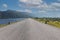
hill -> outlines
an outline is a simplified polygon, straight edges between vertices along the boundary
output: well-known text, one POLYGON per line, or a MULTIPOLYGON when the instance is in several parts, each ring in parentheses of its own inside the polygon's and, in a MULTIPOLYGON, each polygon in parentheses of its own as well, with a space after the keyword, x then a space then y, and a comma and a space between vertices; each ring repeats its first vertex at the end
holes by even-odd
POLYGON ((30 13, 25 12, 21 12, 10 10, 6 10, 8 11, 0 11, 0 19, 7 18, 30 18, 31 17, 30 13))

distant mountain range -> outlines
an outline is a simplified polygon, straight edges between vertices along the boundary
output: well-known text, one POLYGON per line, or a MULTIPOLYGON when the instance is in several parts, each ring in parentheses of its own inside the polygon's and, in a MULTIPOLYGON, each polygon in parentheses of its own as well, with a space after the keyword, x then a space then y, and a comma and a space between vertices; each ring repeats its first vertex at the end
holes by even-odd
POLYGON ((10 10, 6 10, 8 11, 0 11, 0 19, 7 18, 29 18, 33 16, 29 15, 31 14, 26 12, 21 12, 10 10))

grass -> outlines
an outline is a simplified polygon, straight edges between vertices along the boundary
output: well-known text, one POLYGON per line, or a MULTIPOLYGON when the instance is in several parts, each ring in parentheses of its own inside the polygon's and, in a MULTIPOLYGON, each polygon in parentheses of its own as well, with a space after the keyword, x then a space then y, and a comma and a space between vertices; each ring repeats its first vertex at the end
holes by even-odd
POLYGON ((60 28, 60 22, 56 21, 52 21, 48 22, 48 24, 54 26, 58 28, 60 28))
POLYGON ((0 24, 0 28, 1 28, 7 25, 8 24, 0 24))
MULTIPOLYGON (((0 28, 4 27, 11 24, 13 24, 17 22, 12 22, 10 24, 0 24, 0 28)), ((18 22, 18 21, 17 21, 18 22)))
MULTIPOLYGON (((49 22, 47 24, 51 25, 55 27, 60 28, 60 22, 58 21, 53 21, 49 20, 49 22)), ((40 22, 45 23, 46 20, 38 19, 34 19, 40 22)))

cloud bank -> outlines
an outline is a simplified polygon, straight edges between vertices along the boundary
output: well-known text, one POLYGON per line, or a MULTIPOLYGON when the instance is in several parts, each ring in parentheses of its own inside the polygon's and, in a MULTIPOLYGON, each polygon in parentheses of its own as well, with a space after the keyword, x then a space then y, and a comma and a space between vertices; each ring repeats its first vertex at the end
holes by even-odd
MULTIPOLYGON (((34 9, 33 8, 40 10, 38 11, 56 11, 60 10, 60 3, 56 2, 54 2, 50 4, 48 4, 42 0, 20 0, 18 1, 23 3, 24 4, 19 4, 22 6, 26 8, 34 9)), ((57 0, 59 1, 60 1, 60 0, 57 0)))

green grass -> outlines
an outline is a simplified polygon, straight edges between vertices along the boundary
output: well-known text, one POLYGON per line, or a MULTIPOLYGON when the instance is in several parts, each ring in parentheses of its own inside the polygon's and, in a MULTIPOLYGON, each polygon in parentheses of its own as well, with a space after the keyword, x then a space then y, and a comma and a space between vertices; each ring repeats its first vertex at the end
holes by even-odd
POLYGON ((48 24, 54 26, 58 28, 60 28, 60 22, 56 21, 52 22, 54 21, 50 21, 49 23, 48 21, 48 24))
POLYGON ((10 24, 0 24, 0 28, 2 28, 8 25, 14 24, 20 21, 15 21, 17 22, 10 22, 10 24))
POLYGON ((7 25, 8 24, 0 24, 0 28, 1 28, 7 25))
POLYGON ((19 21, 15 22, 11 22, 10 24, 0 24, 0 28, 4 27, 11 24, 17 23, 19 21))
MULTIPOLYGON (((49 22, 47 24, 51 25, 55 27, 60 28, 60 22, 58 21, 53 21, 49 20, 49 22)), ((45 23, 46 20, 38 19, 34 19, 40 22, 45 23)))

